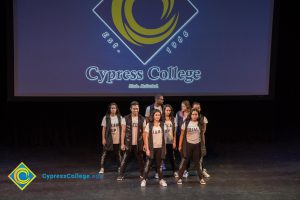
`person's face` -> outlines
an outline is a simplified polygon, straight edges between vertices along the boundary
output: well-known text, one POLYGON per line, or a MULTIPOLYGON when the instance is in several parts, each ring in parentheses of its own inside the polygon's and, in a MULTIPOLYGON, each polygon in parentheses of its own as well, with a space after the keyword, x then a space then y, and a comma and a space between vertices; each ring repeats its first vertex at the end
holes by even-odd
POLYGON ((182 103, 181 105, 181 109, 182 111, 186 111, 187 109, 186 105, 182 103))
POLYGON ((132 105, 131 107, 131 111, 133 115, 138 115, 139 111, 139 105, 132 105))
POLYGON ((161 116, 162 115, 158 112, 157 112, 155 113, 154 114, 154 121, 159 121, 161 116))
POLYGON ((198 110, 200 113, 201 109, 201 106, 199 104, 195 104, 194 106, 193 104, 193 108, 198 110))
POLYGON ((156 103, 156 104, 161 105, 163 105, 164 99, 164 97, 162 96, 160 97, 159 97, 155 99, 156 103))
POLYGON ((170 116, 171 110, 171 108, 170 107, 166 107, 165 111, 165 115, 168 116, 170 116))
POLYGON ((197 111, 193 111, 191 115, 191 120, 193 121, 197 121, 198 119, 198 112, 197 111))
POLYGON ((112 114, 116 114, 117 109, 115 105, 112 105, 110 108, 111 115, 112 114))

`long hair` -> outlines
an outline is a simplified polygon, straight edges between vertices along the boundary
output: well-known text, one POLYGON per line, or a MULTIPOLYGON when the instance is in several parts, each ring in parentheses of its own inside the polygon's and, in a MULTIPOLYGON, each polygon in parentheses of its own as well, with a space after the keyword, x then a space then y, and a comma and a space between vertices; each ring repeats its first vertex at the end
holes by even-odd
POLYGON ((184 104, 186 106, 187 110, 187 112, 191 112, 191 105, 189 101, 188 100, 184 100, 184 102, 183 100, 181 104, 184 104))
POLYGON ((200 112, 196 109, 192 109, 187 118, 187 121, 191 121, 191 117, 193 112, 196 111, 198 114, 198 119, 197 120, 199 128, 200 128, 200 112))
POLYGON ((111 114, 111 107, 114 106, 116 107, 116 114, 117 116, 121 115, 117 104, 113 102, 111 103, 110 103, 107 109, 106 116, 107 114, 107 116, 111 114))
POLYGON ((174 112, 172 106, 169 104, 165 104, 167 105, 164 105, 162 116, 161 118, 163 119, 161 119, 164 123, 166 119, 165 112, 166 108, 170 108, 171 110, 170 116, 169 117, 172 122, 174 122, 174 112))
POLYGON ((149 118, 149 122, 153 123, 154 121, 154 117, 155 113, 159 112, 161 114, 160 121, 162 120, 162 114, 160 110, 156 109, 154 109, 154 110, 151 114, 149 118))

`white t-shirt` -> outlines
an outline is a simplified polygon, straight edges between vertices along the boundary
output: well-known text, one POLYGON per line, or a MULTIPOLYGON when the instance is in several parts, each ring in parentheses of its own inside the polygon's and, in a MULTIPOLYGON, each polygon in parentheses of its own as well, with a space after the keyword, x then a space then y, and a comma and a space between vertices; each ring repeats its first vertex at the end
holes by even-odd
MULTIPOLYGON (((174 139, 173 136, 173 127, 172 127, 173 125, 170 119, 169 121, 165 121, 165 125, 166 127, 165 132, 166 144, 173 144, 174 139)), ((177 126, 176 122, 175 121, 175 131, 177 126)))
MULTIPOLYGON (((200 130, 198 125, 198 121, 194 122, 192 121, 190 121, 187 128, 187 142, 193 144, 198 144, 200 141, 200 130)), ((186 122, 184 122, 181 128, 183 130, 185 130, 186 122)))
MULTIPOLYGON (((150 117, 150 107, 149 105, 146 109, 145 116, 146 117, 150 117)), ((161 111, 162 113, 162 107, 160 106, 158 107, 154 106, 154 109, 157 109, 161 111)))
POLYGON ((207 124, 208 122, 207 118, 204 116, 203 121, 204 124, 207 124))
MULTIPOLYGON (((162 130, 160 126, 160 125, 158 126, 153 126, 152 130, 153 142, 153 148, 162 148, 162 137, 163 135, 162 130)), ((146 132, 149 134, 150 134, 149 131, 149 122, 146 126, 145 131, 146 132)), ((165 130, 167 128, 165 124, 164 127, 165 130)))
MULTIPOLYGON (((132 145, 137 145, 138 129, 138 116, 134 117, 132 117, 132 145)), ((144 120, 143 125, 143 130, 146 126, 146 120, 144 120)), ((125 124, 126 126, 126 122, 125 120, 125 124)))
MULTIPOLYGON (((120 143, 120 139, 121 135, 119 129, 119 124, 117 115, 113 116, 110 116, 111 122, 111 132, 113 140, 113 144, 118 144, 120 143)), ((108 126, 106 124, 106 116, 104 116, 102 120, 101 126, 102 125, 104 127, 108 126)), ((125 120, 122 116, 121 119, 121 125, 125 125, 125 120)))

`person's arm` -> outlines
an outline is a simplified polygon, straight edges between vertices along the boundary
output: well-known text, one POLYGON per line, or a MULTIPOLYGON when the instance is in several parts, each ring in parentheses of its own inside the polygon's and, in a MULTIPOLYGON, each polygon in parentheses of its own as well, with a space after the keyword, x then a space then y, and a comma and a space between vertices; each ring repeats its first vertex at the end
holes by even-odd
POLYGON ((173 143, 173 149, 176 149, 176 141, 177 137, 176 134, 177 126, 175 126, 173 136, 174 134, 173 143))
POLYGON ((106 127, 104 126, 102 126, 102 143, 104 147, 106 144, 106 134, 105 136, 106 132, 106 127))
POLYGON ((201 129, 201 131, 205 136, 207 125, 206 123, 203 123, 201 129))
POLYGON ((144 146, 146 153, 147 156, 150 156, 150 152, 148 142, 148 132, 144 131, 143 134, 144 146))
POLYGON ((146 123, 149 123, 150 112, 150 108, 149 105, 146 109, 145 114, 146 123))
POLYGON ((121 148, 124 152, 125 148, 125 143, 124 145, 125 138, 126 124, 124 125, 122 125, 121 141, 121 148))
POLYGON ((202 144, 205 145, 205 132, 200 131, 201 139, 202 144))
POLYGON ((181 131, 180 137, 178 150, 181 151, 182 147, 183 138, 184 132, 183 128, 181 131))
POLYGON ((124 143, 125 139, 125 135, 126 125, 122 125, 121 138, 121 149, 124 150, 125 150, 125 144, 124 143))

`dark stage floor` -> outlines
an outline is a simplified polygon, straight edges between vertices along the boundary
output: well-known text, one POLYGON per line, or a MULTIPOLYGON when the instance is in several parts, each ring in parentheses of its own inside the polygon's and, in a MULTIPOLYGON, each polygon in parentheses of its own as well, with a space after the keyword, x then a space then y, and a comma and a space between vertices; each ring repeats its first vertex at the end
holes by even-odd
MULTIPOLYGON (((212 177, 207 180, 207 185, 200 185, 194 171, 188 179, 184 179, 183 185, 177 185, 172 177, 168 176, 166 179, 168 184, 167 188, 160 187, 155 179, 151 179, 145 189, 141 189, 135 164, 131 162, 128 168, 127 178, 122 182, 116 182, 116 172, 106 171, 105 175, 99 179, 79 180, 54 180, 48 181, 42 178, 42 174, 71 173, 93 174, 98 172, 98 155, 92 151, 57 149, 50 150, 48 149, 16 150, 1 149, 0 156, 0 199, 6 200, 15 199, 29 200, 36 199, 90 199, 165 199, 211 199, 215 200, 220 199, 240 200, 247 199, 260 199, 285 200, 300 199, 300 152, 297 146, 297 140, 292 143, 270 144, 230 144, 216 145, 207 158, 206 166, 212 177), (7 178, 8 174, 22 161, 38 176, 24 191, 20 190, 7 178)), ((151 177, 155 174, 152 169, 151 177)), ((164 174, 171 174, 168 171, 164 174)))

